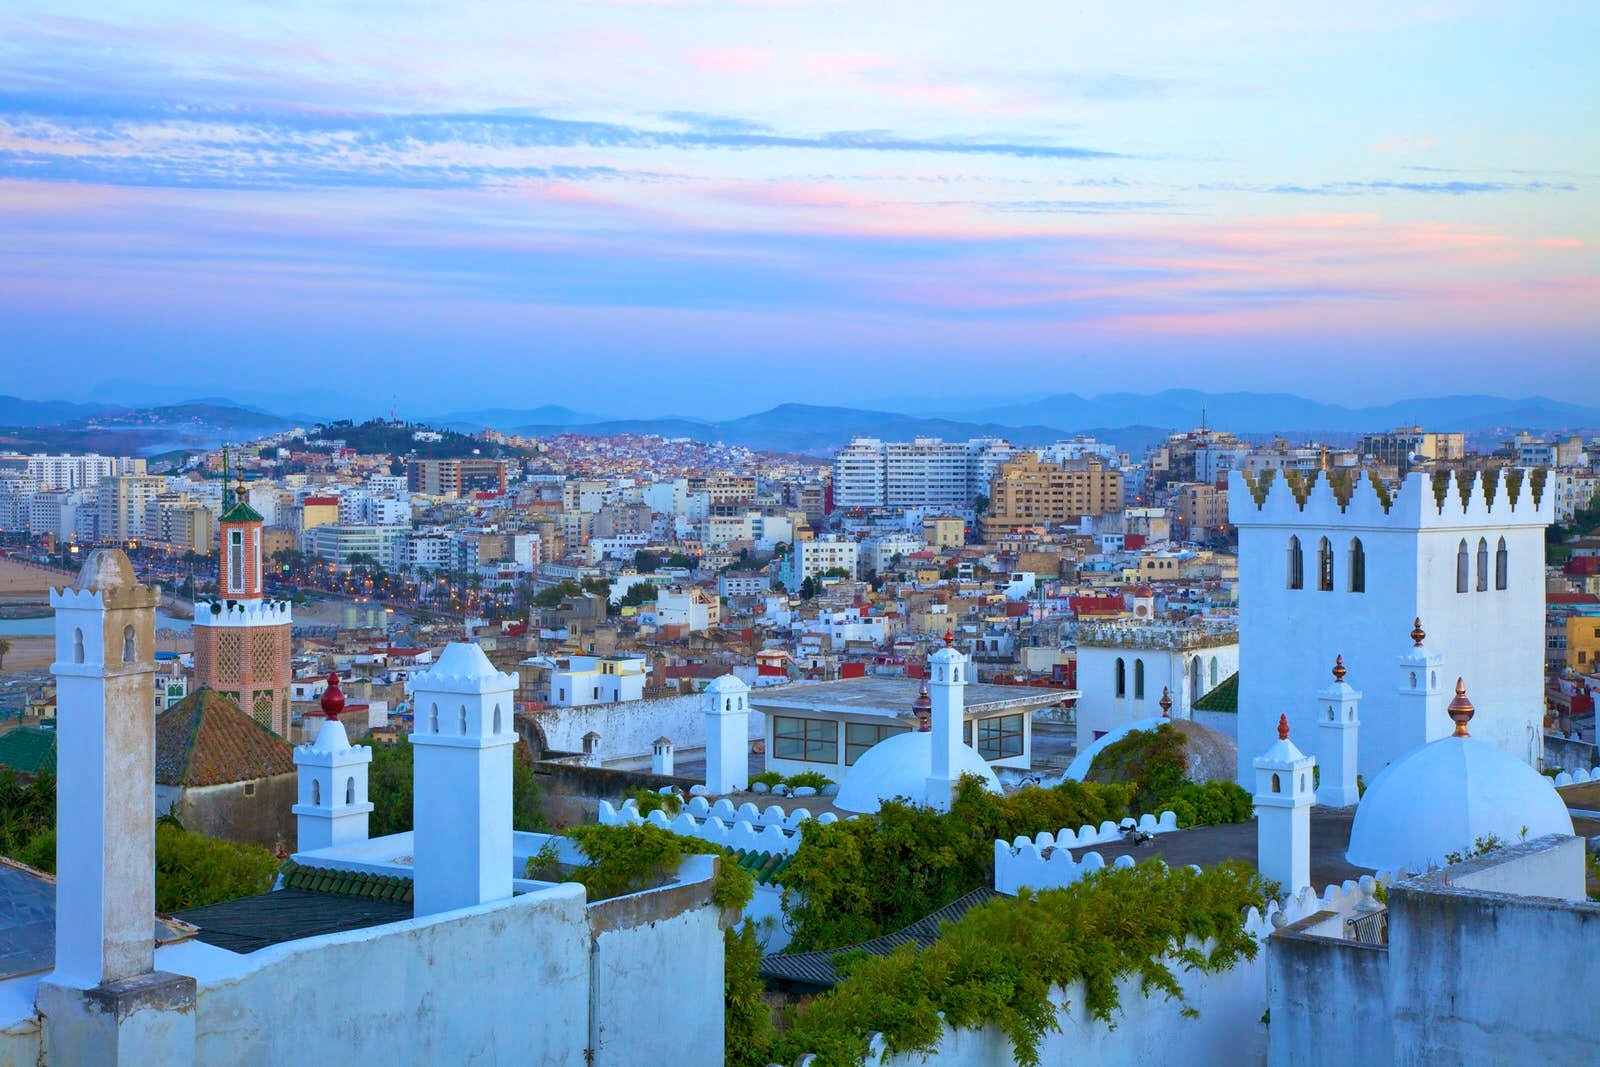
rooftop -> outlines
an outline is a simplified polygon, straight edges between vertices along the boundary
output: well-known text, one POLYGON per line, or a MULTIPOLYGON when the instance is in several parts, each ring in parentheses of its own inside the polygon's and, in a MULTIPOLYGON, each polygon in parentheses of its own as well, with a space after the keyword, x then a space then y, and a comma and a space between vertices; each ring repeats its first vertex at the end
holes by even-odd
POLYGON ((155 759, 156 782, 161 785, 191 787, 218 785, 294 773, 293 748, 289 743, 241 711, 230 699, 213 690, 201 687, 156 718, 155 759))
MULTIPOLYGON (((866 676, 857 678, 752 690, 750 704, 760 711, 824 712, 901 717, 908 714, 920 690, 920 681, 914 678, 866 676)), ((969 717, 981 717, 1004 710, 1029 710, 1054 705, 1075 694, 1066 690, 975 683, 964 686, 965 712, 969 717)))

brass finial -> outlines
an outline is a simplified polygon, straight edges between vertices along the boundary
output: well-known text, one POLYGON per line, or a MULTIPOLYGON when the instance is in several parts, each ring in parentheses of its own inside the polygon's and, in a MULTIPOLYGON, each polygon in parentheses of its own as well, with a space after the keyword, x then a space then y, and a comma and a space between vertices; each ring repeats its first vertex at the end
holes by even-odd
POLYGON ((1163 718, 1170 717, 1170 709, 1173 703, 1171 699, 1168 687, 1164 687, 1161 698, 1158 703, 1162 710, 1163 718))
POLYGON ((1332 670, 1332 674, 1335 680, 1336 684, 1343 682, 1347 672, 1342 660, 1342 654, 1336 656, 1336 662, 1332 670))
POLYGON ((1466 694, 1464 680, 1458 676, 1455 695, 1447 709, 1448 715, 1455 724, 1453 736, 1465 738, 1469 736, 1467 725, 1476 712, 1474 706, 1466 694))
POLYGON ((1420 617, 1414 619, 1414 626, 1410 635, 1414 642, 1414 647, 1421 648, 1426 635, 1422 628, 1420 617))
POLYGON ((1286 714, 1280 714, 1280 721, 1278 725, 1278 735, 1280 739, 1285 741, 1289 738, 1290 729, 1286 714))
POLYGON ((948 628, 943 636, 943 640, 945 647, 949 648, 953 645, 954 637, 952 630, 948 628))

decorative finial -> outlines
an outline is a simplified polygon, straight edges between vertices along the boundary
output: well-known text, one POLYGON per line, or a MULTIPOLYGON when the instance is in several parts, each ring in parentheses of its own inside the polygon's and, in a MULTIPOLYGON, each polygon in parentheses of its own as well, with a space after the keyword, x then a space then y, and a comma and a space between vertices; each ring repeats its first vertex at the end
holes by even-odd
POLYGON ((1286 714, 1280 714, 1280 720, 1278 726, 1278 735, 1281 740, 1288 740, 1290 729, 1286 714))
POLYGON ((223 508, 224 512, 231 508, 233 501, 229 484, 231 469, 228 446, 224 443, 222 449, 222 461, 223 473, 222 484, 223 508))
POLYGON ((1172 703, 1168 687, 1164 687, 1161 698, 1158 703, 1162 710, 1162 714, 1164 718, 1169 717, 1170 710, 1172 703))
POLYGON ((1414 622, 1414 626, 1410 635, 1414 642, 1414 647, 1421 648, 1426 635, 1422 628, 1420 617, 1416 617, 1414 622))
POLYGON ((1476 712, 1474 706, 1466 694, 1464 680, 1458 676, 1455 696, 1448 706, 1447 713, 1455 725, 1453 736, 1464 738, 1469 736, 1467 725, 1476 712))
POLYGON ((335 721, 345 708, 345 697, 339 686, 339 678, 336 671, 330 671, 328 678, 328 684, 320 699, 321 710, 326 718, 331 721, 335 721))
POLYGON ((918 720, 918 726, 919 732, 931 732, 931 716, 932 706, 927 682, 924 678, 919 693, 913 705, 913 710, 918 720))
POLYGON ((1336 662, 1332 670, 1332 674, 1335 680, 1336 684, 1342 683, 1348 671, 1343 664, 1342 658, 1342 654, 1336 656, 1336 662))
POLYGON ((944 645, 948 648, 953 645, 954 637, 952 630, 948 628, 947 629, 943 637, 944 645))

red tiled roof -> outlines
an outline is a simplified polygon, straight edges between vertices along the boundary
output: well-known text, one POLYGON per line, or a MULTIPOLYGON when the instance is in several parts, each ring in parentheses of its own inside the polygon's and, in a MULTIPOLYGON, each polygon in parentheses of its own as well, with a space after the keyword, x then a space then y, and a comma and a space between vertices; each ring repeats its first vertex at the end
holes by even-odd
POLYGON ((1549 592, 1547 596, 1547 606, 1554 606, 1600 604, 1600 598, 1593 594, 1576 592, 1549 592))
POLYGON ((307 497, 302 499, 302 505, 323 506, 330 506, 339 504, 339 498, 335 496, 315 496, 313 497, 307 497))
POLYGON ((1121 596, 1073 596, 1068 598, 1071 611, 1077 617, 1121 614, 1124 609, 1124 604, 1121 596))
POLYGON ((295 773, 292 745, 241 711, 232 701, 212 689, 200 688, 156 718, 155 757, 156 782, 162 785, 188 787, 217 785, 295 773))
POLYGON ((1589 556, 1570 559, 1564 567, 1564 573, 1571 576, 1583 576, 1600 574, 1600 557, 1589 556))

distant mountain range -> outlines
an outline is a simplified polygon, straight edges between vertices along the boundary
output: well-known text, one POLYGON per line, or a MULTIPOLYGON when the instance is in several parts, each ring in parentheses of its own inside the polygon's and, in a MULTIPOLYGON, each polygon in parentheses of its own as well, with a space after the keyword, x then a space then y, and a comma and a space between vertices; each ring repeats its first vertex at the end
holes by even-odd
MULTIPOLYGON (((574 432, 590 435, 647 434, 721 442, 765 450, 827 454, 858 434, 892 440, 927 435, 957 440, 997 435, 1021 444, 1039 444, 1082 433, 1136 452, 1170 432, 1204 424, 1242 434, 1304 434, 1337 438, 1418 423, 1427 429, 1489 435, 1515 432, 1600 431, 1600 408, 1541 397, 1511 399, 1481 395, 1442 396, 1367 407, 1347 407, 1288 394, 1170 390, 1150 394, 1118 393, 1090 398, 1069 394, 922 414, 790 403, 757 413, 719 421, 679 416, 619 419, 550 404, 529 408, 496 407, 413 418, 413 422, 470 433, 490 429, 532 437, 574 432)), ((212 447, 217 443, 319 421, 304 415, 289 416, 219 398, 146 406, 27 400, 0 395, 0 427, 14 427, 0 435, 8 447, 127 447, 132 440, 142 452, 181 447, 212 447)))

